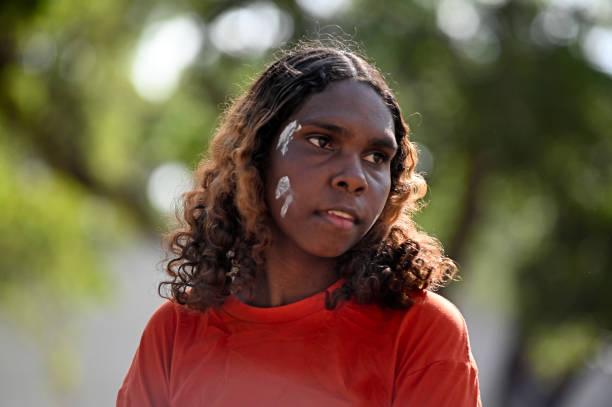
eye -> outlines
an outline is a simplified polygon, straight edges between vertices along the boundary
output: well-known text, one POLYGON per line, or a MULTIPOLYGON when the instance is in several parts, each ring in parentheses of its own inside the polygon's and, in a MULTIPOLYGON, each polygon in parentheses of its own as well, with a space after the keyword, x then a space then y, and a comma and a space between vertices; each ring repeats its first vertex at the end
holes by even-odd
POLYGON ((320 148, 327 149, 331 149, 331 140, 329 137, 321 135, 312 135, 314 136, 309 136, 307 139, 308 142, 320 148))
POLYGON ((364 158, 365 160, 374 164, 381 164, 385 163, 389 161, 389 157, 387 154, 380 152, 374 152, 367 154, 364 158))

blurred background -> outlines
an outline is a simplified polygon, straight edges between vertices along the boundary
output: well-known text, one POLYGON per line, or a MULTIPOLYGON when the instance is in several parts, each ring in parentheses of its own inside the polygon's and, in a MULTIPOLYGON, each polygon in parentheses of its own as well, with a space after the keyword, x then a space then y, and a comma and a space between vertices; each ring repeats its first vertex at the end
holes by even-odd
POLYGON ((272 58, 273 51, 304 38, 324 38, 330 34, 355 40, 387 75, 420 150, 420 166, 431 186, 419 223, 443 242, 448 254, 460 263, 462 278, 443 292, 464 311, 479 368, 483 401, 486 406, 612 406, 612 48, 612 2, 608 0, 297 0, 293 1, 97 0, 31 0, 0 2, 0 384, 3 406, 112 406, 148 318, 162 300, 156 294, 156 284, 163 276, 160 237, 173 217, 176 199, 190 184, 189 173, 205 151, 224 108, 272 58))

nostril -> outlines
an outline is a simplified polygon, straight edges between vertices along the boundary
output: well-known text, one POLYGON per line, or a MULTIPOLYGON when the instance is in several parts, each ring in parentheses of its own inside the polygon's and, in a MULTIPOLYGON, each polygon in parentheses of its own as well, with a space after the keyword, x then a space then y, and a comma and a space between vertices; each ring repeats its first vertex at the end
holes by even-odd
POLYGON ((334 187, 341 190, 353 193, 361 194, 365 191, 367 187, 364 180, 355 178, 356 179, 346 179, 346 177, 342 177, 343 179, 336 179, 333 183, 334 187))

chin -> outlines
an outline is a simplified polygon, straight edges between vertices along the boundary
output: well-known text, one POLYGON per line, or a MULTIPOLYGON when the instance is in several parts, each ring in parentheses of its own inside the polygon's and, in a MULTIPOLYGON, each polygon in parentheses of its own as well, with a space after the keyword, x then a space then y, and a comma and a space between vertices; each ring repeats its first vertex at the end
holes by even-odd
POLYGON ((340 256, 346 253, 353 246, 343 246, 325 245, 327 246, 318 247, 308 251, 318 257, 327 258, 335 258, 340 256))

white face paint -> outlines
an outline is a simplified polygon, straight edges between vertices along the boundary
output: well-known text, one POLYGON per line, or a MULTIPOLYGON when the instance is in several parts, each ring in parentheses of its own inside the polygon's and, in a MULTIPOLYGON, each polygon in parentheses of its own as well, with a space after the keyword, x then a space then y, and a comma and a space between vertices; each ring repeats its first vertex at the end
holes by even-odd
POLYGON ((290 192, 286 197, 283 205, 280 212, 281 217, 284 217, 286 214, 289 206, 292 202, 293 200, 293 196, 290 192))
POLYGON ((275 198, 278 199, 289 191, 290 187, 290 181, 288 177, 287 176, 283 176, 279 181, 276 188, 275 193, 275 198))
POLYGON ((285 200, 280 212, 281 217, 284 217, 286 214, 289 206, 293 200, 293 194, 291 190, 290 181, 288 176, 283 176, 279 181, 276 188, 275 193, 275 198, 278 199, 285 195, 285 200))
POLYGON ((301 125, 300 125, 294 120, 286 126, 284 130, 280 134, 276 148, 280 150, 283 156, 287 152, 289 143, 292 139, 293 134, 301 129, 301 125))

